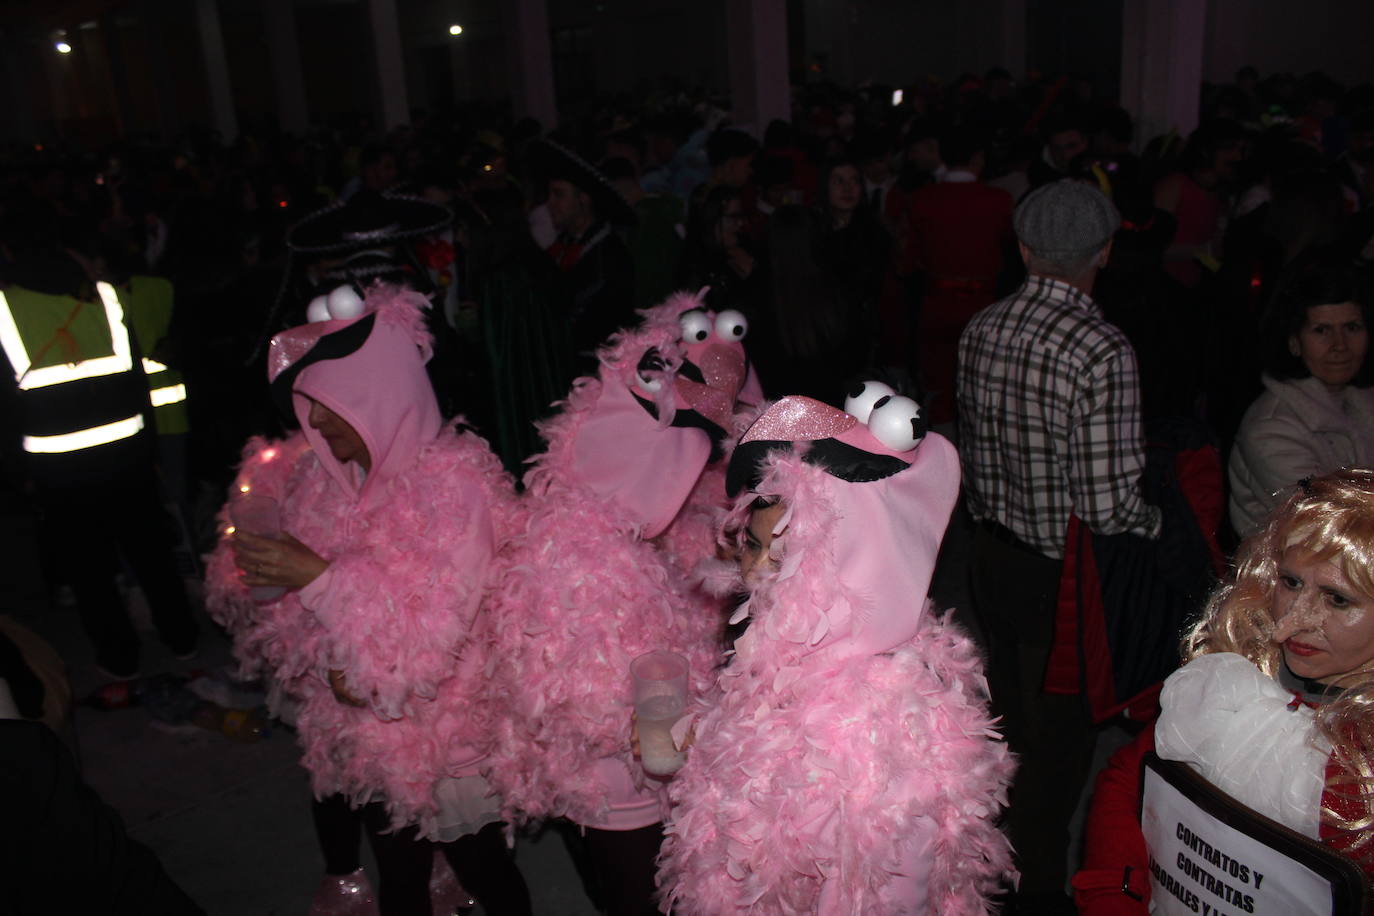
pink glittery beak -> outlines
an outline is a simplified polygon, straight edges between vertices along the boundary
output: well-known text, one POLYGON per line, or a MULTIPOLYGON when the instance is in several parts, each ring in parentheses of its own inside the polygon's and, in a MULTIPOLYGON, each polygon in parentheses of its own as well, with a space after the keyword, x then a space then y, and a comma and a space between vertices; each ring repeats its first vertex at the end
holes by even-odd
POLYGON ((272 381, 314 347, 323 336, 340 330, 353 323, 354 319, 337 319, 309 323, 282 331, 271 339, 268 357, 268 381, 272 381))
POLYGON ((740 440, 740 445, 753 441, 814 441, 838 437, 859 425, 858 420, 844 411, 805 396, 788 396, 777 401, 753 423, 740 440))
POLYGON ((681 401, 723 430, 731 431, 735 403, 746 381, 747 367, 743 346, 737 343, 723 343, 716 341, 686 346, 687 357, 701 372, 705 384, 689 380, 679 375, 675 381, 675 389, 681 401))

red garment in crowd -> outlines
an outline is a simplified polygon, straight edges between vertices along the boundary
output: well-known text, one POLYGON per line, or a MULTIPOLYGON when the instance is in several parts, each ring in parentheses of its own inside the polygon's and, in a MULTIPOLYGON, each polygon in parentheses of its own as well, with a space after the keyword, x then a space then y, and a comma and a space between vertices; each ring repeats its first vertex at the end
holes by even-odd
POLYGON ((975 181, 945 181, 917 189, 910 197, 905 215, 914 266, 925 275, 925 291, 917 323, 917 351, 919 376, 931 402, 926 405, 933 423, 952 421, 955 413, 954 390, 959 336, 973 315, 996 299, 996 279, 1003 266, 1003 255, 1011 235, 1011 216, 1014 204, 1009 192, 975 181))
MULTIPOLYGON (((1176 228, 1172 245, 1196 248, 1218 241, 1221 212, 1221 200, 1218 194, 1203 188, 1188 175, 1178 174, 1163 181, 1177 180, 1179 191, 1178 201, 1173 215, 1176 221, 1176 228)), ((1177 281, 1190 288, 1196 287, 1203 276, 1203 267, 1197 259, 1182 260, 1166 259, 1164 269, 1177 281)))
MULTIPOLYGON (((1154 723, 1149 724, 1134 741, 1115 752, 1097 778, 1084 829, 1084 856, 1082 868, 1072 879, 1079 916, 1145 916, 1149 911, 1150 890, 1148 854, 1140 823, 1141 770, 1144 756, 1154 749, 1154 723)), ((1349 838, 1336 836, 1332 828, 1323 821, 1320 832, 1323 843, 1349 855, 1349 838)), ((1351 815, 1351 802, 1327 789, 1322 796, 1322 805, 1351 815)), ((1353 856, 1366 874, 1374 878, 1374 845, 1353 856)), ((1327 762, 1327 785, 1342 770, 1333 757, 1327 762)))

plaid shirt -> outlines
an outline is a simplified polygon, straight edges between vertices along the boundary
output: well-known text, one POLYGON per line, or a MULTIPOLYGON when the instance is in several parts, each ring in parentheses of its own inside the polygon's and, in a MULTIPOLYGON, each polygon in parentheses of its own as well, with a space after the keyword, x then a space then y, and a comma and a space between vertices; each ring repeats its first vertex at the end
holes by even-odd
POLYGON ((1160 511, 1144 502, 1137 486, 1145 462, 1135 355, 1125 335, 1104 320, 1100 309, 1087 294, 1053 278, 1032 275, 1020 292, 977 313, 960 338, 957 388, 962 462, 968 505, 975 520, 992 519, 1049 557, 1062 557, 1069 514, 1077 514, 1095 533, 1110 534, 1128 532, 1156 538, 1160 528, 1160 511))

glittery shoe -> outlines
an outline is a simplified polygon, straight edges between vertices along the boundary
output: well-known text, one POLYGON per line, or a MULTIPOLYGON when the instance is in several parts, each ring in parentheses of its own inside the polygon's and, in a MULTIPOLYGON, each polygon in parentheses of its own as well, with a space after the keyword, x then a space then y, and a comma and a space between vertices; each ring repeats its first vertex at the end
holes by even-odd
POLYGON ((442 853, 437 850, 435 852, 429 887, 433 916, 452 916, 469 913, 476 906, 476 902, 462 886, 442 853))
POLYGON ((308 916, 378 916, 378 909, 373 891, 363 869, 342 876, 325 874, 313 896, 308 916))

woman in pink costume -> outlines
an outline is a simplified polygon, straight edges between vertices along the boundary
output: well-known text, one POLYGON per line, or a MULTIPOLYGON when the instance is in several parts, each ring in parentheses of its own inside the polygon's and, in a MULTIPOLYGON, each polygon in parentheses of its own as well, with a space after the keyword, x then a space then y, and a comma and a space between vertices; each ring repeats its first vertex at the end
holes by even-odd
POLYGON ((742 437, 729 466, 730 491, 739 495, 729 526, 743 534, 739 568, 752 595, 735 617, 751 620, 694 723, 687 763, 668 786, 672 804, 659 877, 664 911, 679 914, 981 914, 1012 871, 1009 845, 995 825, 1014 766, 989 717, 981 664, 968 637, 935 611, 925 597, 940 543, 959 492, 959 461, 950 442, 926 430, 919 406, 880 383, 868 382, 840 410, 804 397, 786 397, 766 410, 742 437))
POLYGON ((748 325, 738 312, 709 313, 698 296, 681 294, 648 311, 640 328, 615 335, 601 351, 598 377, 578 379, 562 411, 540 429, 549 446, 525 477, 527 523, 503 556, 503 570, 493 606, 497 627, 491 674, 505 711, 500 718, 501 735, 489 774, 515 819, 564 817, 585 828, 584 850, 607 912, 617 914, 653 911, 653 859, 660 845, 664 798, 661 781, 646 777, 630 750, 631 660, 656 648, 687 656, 696 686, 704 688, 721 656, 722 602, 691 587, 685 570, 714 551, 712 531, 725 515, 724 475, 702 484, 703 471, 733 430, 735 402, 750 375, 741 342, 748 325))
POLYGON ((275 711, 292 711, 317 798, 341 796, 363 811, 381 873, 380 902, 383 913, 429 913, 427 882, 433 853, 425 840, 439 840, 454 869, 490 912, 528 913, 528 894, 500 839, 499 802, 479 772, 494 734, 486 707, 476 702, 484 659, 472 653, 496 550, 515 522, 511 483, 482 439, 443 421, 424 367, 432 347, 417 293, 378 284, 362 300, 346 286, 311 304, 312 323, 277 334, 270 347, 269 375, 278 405, 295 414, 302 431, 281 442, 250 440, 223 522, 225 534, 210 560, 207 579, 209 609, 235 636, 235 651, 245 671, 270 677, 275 711), (279 534, 243 522, 242 497, 267 497, 279 506, 279 534))

